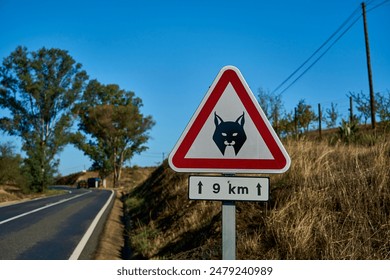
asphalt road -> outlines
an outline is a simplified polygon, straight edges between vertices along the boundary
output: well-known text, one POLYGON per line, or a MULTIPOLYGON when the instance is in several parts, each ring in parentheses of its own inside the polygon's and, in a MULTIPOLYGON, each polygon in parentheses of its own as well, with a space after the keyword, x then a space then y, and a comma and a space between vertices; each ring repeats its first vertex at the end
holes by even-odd
MULTIPOLYGON (((104 219, 104 215, 103 206, 108 205, 112 197, 112 192, 107 190, 85 189, 77 189, 61 187, 69 192, 66 194, 0 207, 0 259, 7 260, 59 260, 88 258, 93 251, 93 247, 86 250, 88 241, 94 233, 95 229, 94 225, 98 224, 98 218, 102 215, 100 220, 104 219), (84 251, 88 251, 88 256, 84 251)), ((104 212, 108 212, 109 208, 104 212)))

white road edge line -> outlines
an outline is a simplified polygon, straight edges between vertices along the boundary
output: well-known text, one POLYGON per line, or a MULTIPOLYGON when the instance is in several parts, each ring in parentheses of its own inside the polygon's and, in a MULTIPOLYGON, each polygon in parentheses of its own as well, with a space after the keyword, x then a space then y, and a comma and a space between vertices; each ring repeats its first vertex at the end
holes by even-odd
POLYGON ((84 235, 76 247, 69 259, 70 260, 77 260, 81 254, 88 241, 96 227, 98 222, 105 211, 109 205, 114 196, 115 192, 111 189, 111 195, 105 204, 94 219, 84 235))
POLYGON ((2 221, 0 221, 0 225, 22 217, 28 215, 45 209, 62 203, 69 201, 82 196, 90 193, 92 191, 88 191, 88 192, 77 195, 67 199, 61 200, 57 202, 50 204, 47 205, 33 210, 10 218, 2 221))

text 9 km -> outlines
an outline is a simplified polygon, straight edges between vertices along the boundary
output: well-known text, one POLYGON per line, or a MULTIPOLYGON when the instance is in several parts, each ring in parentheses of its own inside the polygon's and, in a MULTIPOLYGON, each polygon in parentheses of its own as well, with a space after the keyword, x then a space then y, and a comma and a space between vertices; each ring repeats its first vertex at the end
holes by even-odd
MULTIPOLYGON (((237 186, 233 185, 229 180, 228 183, 228 193, 231 194, 238 194, 238 195, 242 194, 244 195, 249 193, 249 188, 245 186, 237 186)), ((221 190, 221 187, 219 183, 214 183, 212 187, 212 191, 214 194, 218 194, 221 190)), ((259 182, 256 187, 258 196, 261 196, 262 193, 261 192, 262 187, 259 182)), ((198 186, 198 194, 202 194, 202 189, 203 185, 201 181, 199 181, 198 186)))

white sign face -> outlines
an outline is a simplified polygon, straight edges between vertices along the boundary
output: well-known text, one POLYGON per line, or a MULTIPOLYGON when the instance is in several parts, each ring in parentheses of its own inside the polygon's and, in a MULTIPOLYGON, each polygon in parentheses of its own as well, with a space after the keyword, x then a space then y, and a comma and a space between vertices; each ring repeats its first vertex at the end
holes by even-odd
MULTIPOLYGON (((262 137, 258 132, 254 122, 251 117, 247 112, 236 93, 232 85, 229 83, 216 104, 212 114, 207 119, 186 155, 186 158, 193 158, 226 159, 230 158, 259 159, 257 158, 273 160, 274 158, 262 137), (230 129, 235 129, 234 125, 239 128, 241 122, 243 123, 243 127, 245 130, 246 139, 236 154, 233 145, 227 145, 222 152, 215 142, 216 125, 216 121, 220 123, 228 123, 234 126, 230 129)), ((236 139, 235 145, 241 144, 236 139)), ((225 139, 221 139, 221 141, 226 141, 225 139)), ((238 134, 241 131, 237 130, 238 134)))
POLYGON ((214 200, 218 201, 222 200, 237 201, 269 201, 269 178, 265 177, 250 177, 222 176, 218 177, 214 176, 189 176, 189 198, 195 200, 214 200))
POLYGON ((225 66, 219 73, 181 136, 170 154, 168 161, 171 168, 178 172, 233 173, 284 173, 290 166, 290 158, 261 108, 258 102, 238 69, 232 66, 225 66))

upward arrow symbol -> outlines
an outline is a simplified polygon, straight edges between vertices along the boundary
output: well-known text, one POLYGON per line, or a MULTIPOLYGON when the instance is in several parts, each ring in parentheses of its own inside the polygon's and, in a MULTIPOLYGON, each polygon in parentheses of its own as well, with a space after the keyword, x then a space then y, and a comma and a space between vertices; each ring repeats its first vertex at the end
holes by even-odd
POLYGON ((262 187, 259 182, 256 187, 258 191, 258 196, 261 196, 261 189, 262 187))
POLYGON ((203 185, 201 181, 199 181, 198 186, 198 193, 201 194, 202 192, 202 187, 203 185))

